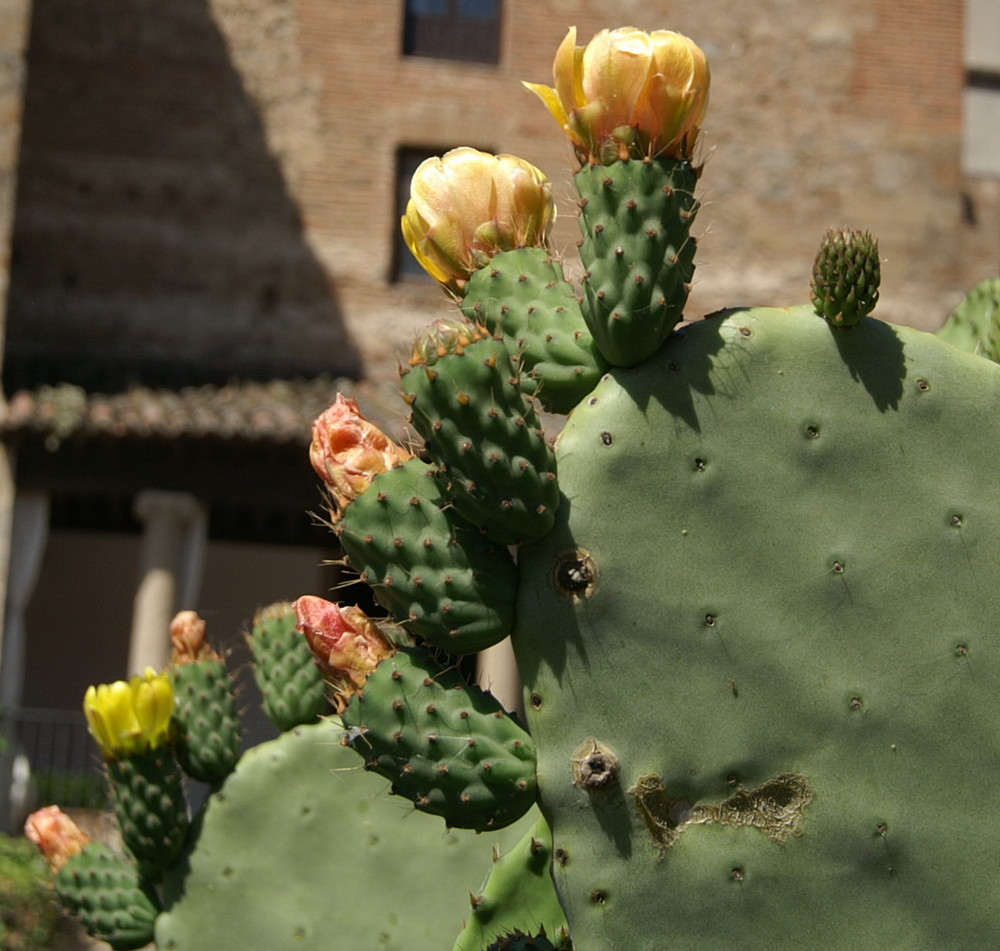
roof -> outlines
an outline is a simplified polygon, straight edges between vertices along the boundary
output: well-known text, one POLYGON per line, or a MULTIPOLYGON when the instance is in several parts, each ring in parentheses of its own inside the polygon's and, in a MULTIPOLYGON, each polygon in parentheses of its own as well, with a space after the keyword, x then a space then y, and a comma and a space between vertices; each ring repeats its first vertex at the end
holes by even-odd
POLYGON ((343 379, 318 378, 309 380, 277 379, 265 382, 240 381, 221 386, 208 385, 172 390, 136 386, 115 394, 90 393, 72 384, 48 385, 13 393, 0 413, 0 439, 39 438, 52 450, 68 439, 239 441, 245 443, 284 445, 309 445, 313 420, 332 403, 338 392, 357 398, 364 415, 395 439, 406 439, 404 409, 393 387, 343 379))

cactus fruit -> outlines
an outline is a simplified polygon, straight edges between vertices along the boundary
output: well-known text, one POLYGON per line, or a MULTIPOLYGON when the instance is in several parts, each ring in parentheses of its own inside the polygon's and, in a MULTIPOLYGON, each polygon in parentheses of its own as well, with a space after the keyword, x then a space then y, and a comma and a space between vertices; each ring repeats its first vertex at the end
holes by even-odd
POLYGON ((231 772, 240 756, 241 740, 239 721, 230 678, 224 661, 217 656, 171 669, 176 701, 174 719, 175 747, 180 765, 186 774, 199 781, 209 783, 218 782, 231 772))
POLYGON ((164 746, 153 750, 108 761, 107 766, 116 816, 124 843, 135 858, 144 877, 154 879, 162 873, 163 869, 175 860, 183 847, 188 827, 187 803, 183 790, 180 768, 171 750, 164 746))
POLYGON ((443 817, 450 828, 499 829, 521 818, 532 806, 536 797, 534 748, 526 731, 490 694, 466 683, 455 668, 441 666, 420 649, 400 648, 394 656, 383 661, 342 715, 344 722, 356 735, 352 745, 365 759, 366 767, 391 780, 393 792, 412 801, 418 810, 443 817))
POLYGON ((614 366, 630 367, 654 354, 681 319, 693 276, 696 241, 689 233, 699 206, 694 194, 698 171, 687 161, 646 159, 585 167, 576 173, 575 182, 581 197, 580 225, 584 238, 579 251, 585 270, 585 317, 601 354, 614 366))
POLYGON ((426 452, 440 467, 436 473, 456 510, 497 544, 508 545, 539 538, 552 528, 558 497, 552 454, 541 429, 533 405, 524 399, 504 341, 496 339, 484 328, 461 319, 439 320, 416 344, 409 366, 402 373, 404 395, 411 409, 411 423, 424 438, 426 452))
POLYGON ((281 731, 312 722, 328 708, 323 677, 314 663, 312 652, 297 628, 297 619, 293 603, 280 602, 259 610, 255 615, 247 639, 255 658, 254 675, 263 698, 263 708, 268 717, 281 731))
POLYGON ((153 889, 141 880, 134 864, 116 854, 104 843, 91 843, 73 857, 58 872, 55 879, 55 889, 67 912, 79 918, 89 934, 108 943, 116 951, 126 951, 143 947, 153 940, 155 920, 159 912, 159 903, 153 889))
POLYGON ((475 651, 497 643, 509 634, 513 624, 517 571, 508 549, 489 541, 448 504, 433 474, 433 467, 416 459, 375 476, 370 489, 350 504, 336 528, 349 564, 372 587, 376 600, 413 634, 455 654, 475 651))
POLYGON ((241 733, 232 682, 224 660, 208 643, 205 637, 205 623, 194 611, 183 611, 177 615, 171 625, 172 654, 169 671, 175 704, 172 716, 172 736, 175 753, 184 772, 196 780, 208 783, 218 782, 231 772, 239 758, 241 750, 241 733))
POLYGON ((878 300, 880 279, 880 265, 877 240, 868 232, 841 229, 827 231, 814 262, 811 298, 818 314, 836 327, 851 327, 872 312, 878 300))
POLYGON ((545 410, 555 413, 568 413, 594 386, 607 367, 585 322, 574 287, 565 279, 560 262, 543 249, 525 248, 503 252, 472 276, 467 285, 461 306, 466 317, 487 327, 491 333, 501 336, 513 361, 520 366, 519 385, 526 395, 536 397, 545 410))
POLYGON ((1000 278, 992 278, 984 281, 972 288, 954 309, 938 332, 939 338, 963 350, 975 353, 1000 364, 1000 278))

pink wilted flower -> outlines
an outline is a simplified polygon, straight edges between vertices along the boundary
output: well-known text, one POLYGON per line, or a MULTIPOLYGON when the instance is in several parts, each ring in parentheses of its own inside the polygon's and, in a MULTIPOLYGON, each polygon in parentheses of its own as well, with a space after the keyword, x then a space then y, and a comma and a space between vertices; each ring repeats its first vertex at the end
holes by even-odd
POLYGON ((219 655, 206 640, 205 633, 206 622, 194 611, 186 610, 178 613, 173 619, 170 626, 170 637, 172 646, 171 665, 178 666, 196 662, 200 660, 219 659, 219 655))
POLYGON ((38 810, 29 816, 24 827, 25 836, 37 846, 48 861, 53 872, 57 872, 68 862, 71 857, 81 852, 85 846, 91 842, 91 838, 77 826, 75 822, 57 806, 51 805, 38 810))
POLYGON ((345 708, 353 695, 362 690, 369 676, 382 660, 394 654, 396 649, 374 622, 358 607, 340 605, 315 596, 302 596, 295 603, 298 630, 304 633, 317 665, 333 690, 332 701, 340 712, 345 708))
POLYGON ((316 472, 328 486, 334 507, 332 518, 337 521, 345 506, 367 489, 376 475, 403 464, 412 458, 412 454, 392 440, 362 415, 355 399, 338 394, 334 403, 315 420, 310 451, 310 460, 316 472))

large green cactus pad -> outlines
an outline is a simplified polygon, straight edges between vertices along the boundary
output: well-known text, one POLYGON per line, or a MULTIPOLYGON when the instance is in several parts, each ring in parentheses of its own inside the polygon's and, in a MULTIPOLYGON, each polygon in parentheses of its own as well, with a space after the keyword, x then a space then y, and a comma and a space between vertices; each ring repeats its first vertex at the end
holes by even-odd
POLYGON ((554 533, 523 550, 515 646, 524 676, 543 810, 553 825, 555 879, 578 951, 725 948, 967 948, 1000 945, 1000 879, 995 872, 1000 836, 995 807, 1000 763, 1000 368, 924 334, 866 319, 852 329, 834 329, 806 308, 738 311, 691 326, 641 367, 609 374, 570 418, 557 450, 562 501, 554 533))
POLYGON ((468 912, 468 896, 489 869, 491 847, 510 848, 531 824, 533 816, 502 834, 444 833, 438 819, 413 813, 412 807, 388 796, 385 781, 363 770, 356 755, 340 743, 344 730, 332 719, 296 728, 247 752, 219 792, 210 799, 184 859, 166 875, 166 909, 155 922, 158 951, 332 951, 361 948, 432 951, 451 946, 468 912))

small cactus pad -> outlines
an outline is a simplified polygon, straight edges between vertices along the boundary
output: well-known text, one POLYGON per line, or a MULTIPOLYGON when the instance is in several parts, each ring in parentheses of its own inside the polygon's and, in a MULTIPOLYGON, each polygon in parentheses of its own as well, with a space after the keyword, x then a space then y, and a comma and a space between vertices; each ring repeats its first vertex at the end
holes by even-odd
POLYGON ((157 951, 315 951, 343 948, 436 951, 450 947, 468 911, 468 894, 483 878, 492 848, 510 849, 537 817, 537 813, 501 833, 444 832, 438 820, 414 813, 410 806, 386 795, 384 780, 360 768, 358 757, 339 743, 344 729, 333 718, 293 729, 247 752, 217 794, 210 797, 188 849, 164 880, 164 911, 156 921, 157 951))
POLYGON ((880 266, 877 240, 868 232, 840 229, 827 232, 814 261, 811 297, 817 313, 835 326, 844 327, 854 326, 859 320, 872 312, 879 298, 880 266))
POLYGON ((611 372, 573 413, 557 445, 560 484, 568 500, 550 537, 519 550, 522 582, 514 639, 538 761, 540 802, 554 834, 554 876, 577 951, 606 951, 628 933, 630 949, 807 949, 1000 947, 997 792, 1000 781, 1000 479, 1000 367, 920 332, 864 317, 847 333, 804 308, 740 310, 692 324, 639 368, 611 372))
POLYGON ((456 510, 497 544, 510 545, 539 538, 552 528, 559 497, 552 451, 546 442, 533 406, 522 393, 504 341, 493 338, 486 329, 460 320, 438 321, 415 348, 414 364, 403 371, 402 384, 414 428, 424 437, 427 454, 440 466, 435 473, 456 510))
POLYGON ((585 322, 573 285, 566 281, 561 264, 541 248, 523 248, 497 254, 489 265, 476 272, 468 283, 461 308, 468 318, 484 325, 493 333, 502 336, 511 357, 520 366, 519 385, 527 395, 536 396, 544 409, 554 413, 568 413, 595 385, 607 367, 585 322))
POLYGON ((584 315, 600 351, 612 365, 628 367, 640 362, 658 349, 682 317, 694 271, 695 240, 689 233, 699 206, 694 194, 698 171, 688 163, 671 160, 626 160, 607 165, 586 166, 576 173, 575 182, 581 198, 580 226, 584 236, 579 253, 585 269, 584 315))
POLYGON ((961 349, 1000 363, 1000 277, 985 280, 971 289, 954 309, 938 333, 939 338, 961 349))
POLYGON ((293 603, 279 602, 257 611, 247 638, 255 659, 254 674, 262 695, 264 712, 280 730, 288 730, 296 726, 311 723, 328 708, 323 677, 316 665, 309 645, 297 628, 297 618, 293 603))
POLYGON ((116 951, 126 951, 143 947, 153 940, 154 923, 159 912, 157 900, 151 888, 142 883, 135 865, 112 851, 110 847, 102 843, 89 843, 83 851, 73 856, 56 875, 55 889, 67 912, 79 919, 90 935, 106 942, 116 951))
POLYGON ((526 730, 488 693, 465 682, 456 668, 438 665, 424 650, 404 648, 382 662, 342 716, 355 737, 350 745, 366 760, 366 767, 393 781, 393 792, 410 800, 419 810, 443 817, 449 826, 482 830, 502 828, 523 816, 533 804, 536 796, 534 747, 526 730))
POLYGON ((198 781, 209 783, 218 782, 231 772, 239 758, 241 749, 241 733, 234 695, 225 662, 216 656, 170 668, 175 700, 173 735, 176 755, 184 772, 198 781))
POLYGON ((472 898, 472 911, 470 919, 452 951, 482 951, 483 947, 520 929, 540 934, 565 935, 567 930, 565 916, 557 898, 551 876, 552 854, 551 830, 540 815, 535 825, 509 853, 497 856, 483 890, 472 898))
POLYGON ((517 575, 514 561, 506 548, 491 542, 448 506, 429 465, 417 459, 375 477, 370 488, 348 506, 336 529, 350 566, 372 587, 376 600, 413 634, 455 654, 480 650, 504 639, 513 627, 517 575))

